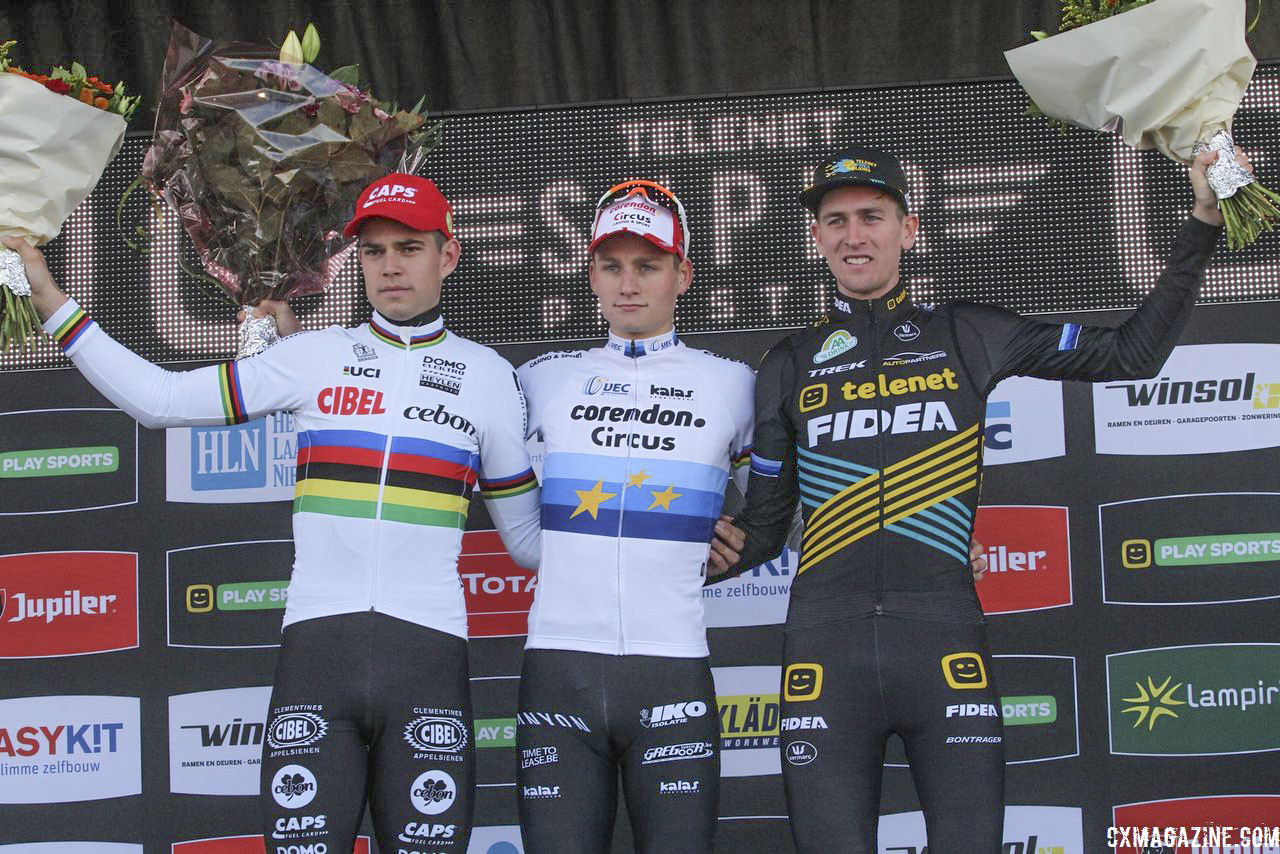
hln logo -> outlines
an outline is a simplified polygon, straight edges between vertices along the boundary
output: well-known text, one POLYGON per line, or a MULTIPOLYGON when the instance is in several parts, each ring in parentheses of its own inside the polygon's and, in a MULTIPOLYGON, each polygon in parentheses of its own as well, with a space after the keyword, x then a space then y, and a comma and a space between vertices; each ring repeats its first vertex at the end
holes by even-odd
POLYGON ((264 448, 265 422, 263 418, 241 425, 227 427, 191 428, 191 474, 192 488, 196 490, 208 490, 264 487, 266 483, 266 467, 264 463, 264 448))

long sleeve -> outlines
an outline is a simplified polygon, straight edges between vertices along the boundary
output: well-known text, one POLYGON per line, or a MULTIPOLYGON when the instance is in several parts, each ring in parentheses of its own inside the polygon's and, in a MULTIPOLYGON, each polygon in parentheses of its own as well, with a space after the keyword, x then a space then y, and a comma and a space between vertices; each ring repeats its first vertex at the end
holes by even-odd
POLYGON ((537 568, 541 557, 540 491, 532 469, 525 441, 527 426, 526 404, 516 374, 508 369, 510 380, 503 391, 494 394, 480 439, 480 454, 481 460, 480 487, 488 511, 512 559, 523 568, 537 568))

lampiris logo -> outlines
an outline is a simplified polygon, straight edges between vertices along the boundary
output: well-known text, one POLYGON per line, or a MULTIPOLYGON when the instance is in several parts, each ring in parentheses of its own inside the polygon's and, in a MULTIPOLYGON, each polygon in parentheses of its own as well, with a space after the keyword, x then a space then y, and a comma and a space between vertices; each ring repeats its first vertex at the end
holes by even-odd
POLYGON ((1112 754, 1184 756, 1237 754, 1280 750, 1280 643, 1214 644, 1156 648, 1107 655, 1108 703, 1112 754))
POLYGON ((0 413, 0 516, 64 512, 120 506, 137 502, 138 423, 118 410, 96 408, 25 411, 0 413))
POLYGON ((1257 449, 1280 445, 1276 419, 1280 419, 1280 369, 1280 344, 1233 344, 1186 345, 1175 349, 1159 376, 1150 380, 1098 384, 1094 388, 1096 449, 1100 454, 1190 454, 1257 449))
POLYGON ((138 573, 136 552, 43 552, 0 556, 0 659, 66 656, 131 649, 138 647, 138 573))
POLYGON ((292 540, 264 540, 213 544, 172 550, 167 553, 168 642, 171 647, 238 648, 277 646, 280 641, 281 614, 294 557, 292 540))
POLYGON ((1110 604, 1143 605, 1192 605, 1229 603, 1280 598, 1280 493, 1213 493, 1148 497, 1099 506, 1103 599, 1110 604))

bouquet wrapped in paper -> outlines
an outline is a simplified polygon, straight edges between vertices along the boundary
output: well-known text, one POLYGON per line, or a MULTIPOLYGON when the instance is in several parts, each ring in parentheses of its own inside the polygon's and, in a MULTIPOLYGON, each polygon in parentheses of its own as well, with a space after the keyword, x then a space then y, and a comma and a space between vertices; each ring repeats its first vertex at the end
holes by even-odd
POLYGON ((1240 248, 1280 220, 1279 196, 1259 183, 1236 162, 1230 125, 1257 64, 1246 43, 1245 0, 1063 0, 1062 32, 1052 37, 1036 32, 1037 42, 1005 52, 1011 70, 1031 97, 1034 110, 1059 121, 1094 129, 1120 132, 1126 144, 1136 149, 1156 148, 1174 160, 1188 165, 1205 146, 1219 151, 1219 159, 1209 168, 1209 179, 1220 200, 1231 248, 1240 248))
MULTIPOLYGON (((137 99, 126 95, 124 84, 109 85, 90 75, 78 63, 54 69, 48 76, 27 71, 12 63, 8 52, 15 42, 0 42, 0 236, 20 237, 37 246, 57 237, 64 222, 95 187, 104 170, 121 148, 127 119, 137 107, 137 99)), ((25 344, 40 327, 30 302, 30 288, 18 254, 0 245, 0 352, 25 344)))
MULTIPOLYGON (((285 299, 322 291, 342 267, 347 246, 340 232, 364 186, 393 170, 407 153, 423 154, 435 142, 437 128, 427 128, 421 102, 410 111, 379 101, 355 84, 356 69, 349 67, 326 74, 308 64, 319 50, 319 37, 310 26, 303 41, 291 32, 280 52, 251 45, 212 41, 175 25, 165 62, 153 144, 146 155, 142 173, 150 189, 177 213, 210 279, 236 306, 256 305, 261 299, 285 299)), ((249 311, 241 330, 240 357, 261 349, 274 337, 274 318, 255 319, 249 311)))

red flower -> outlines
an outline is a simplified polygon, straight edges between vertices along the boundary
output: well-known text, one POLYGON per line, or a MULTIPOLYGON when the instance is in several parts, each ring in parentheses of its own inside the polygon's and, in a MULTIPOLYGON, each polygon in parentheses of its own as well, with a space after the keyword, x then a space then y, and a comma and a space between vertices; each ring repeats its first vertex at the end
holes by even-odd
POLYGON ((44 81, 44 85, 50 90, 58 94, 62 95, 69 94, 71 87, 66 82, 58 79, 49 79, 44 81))

